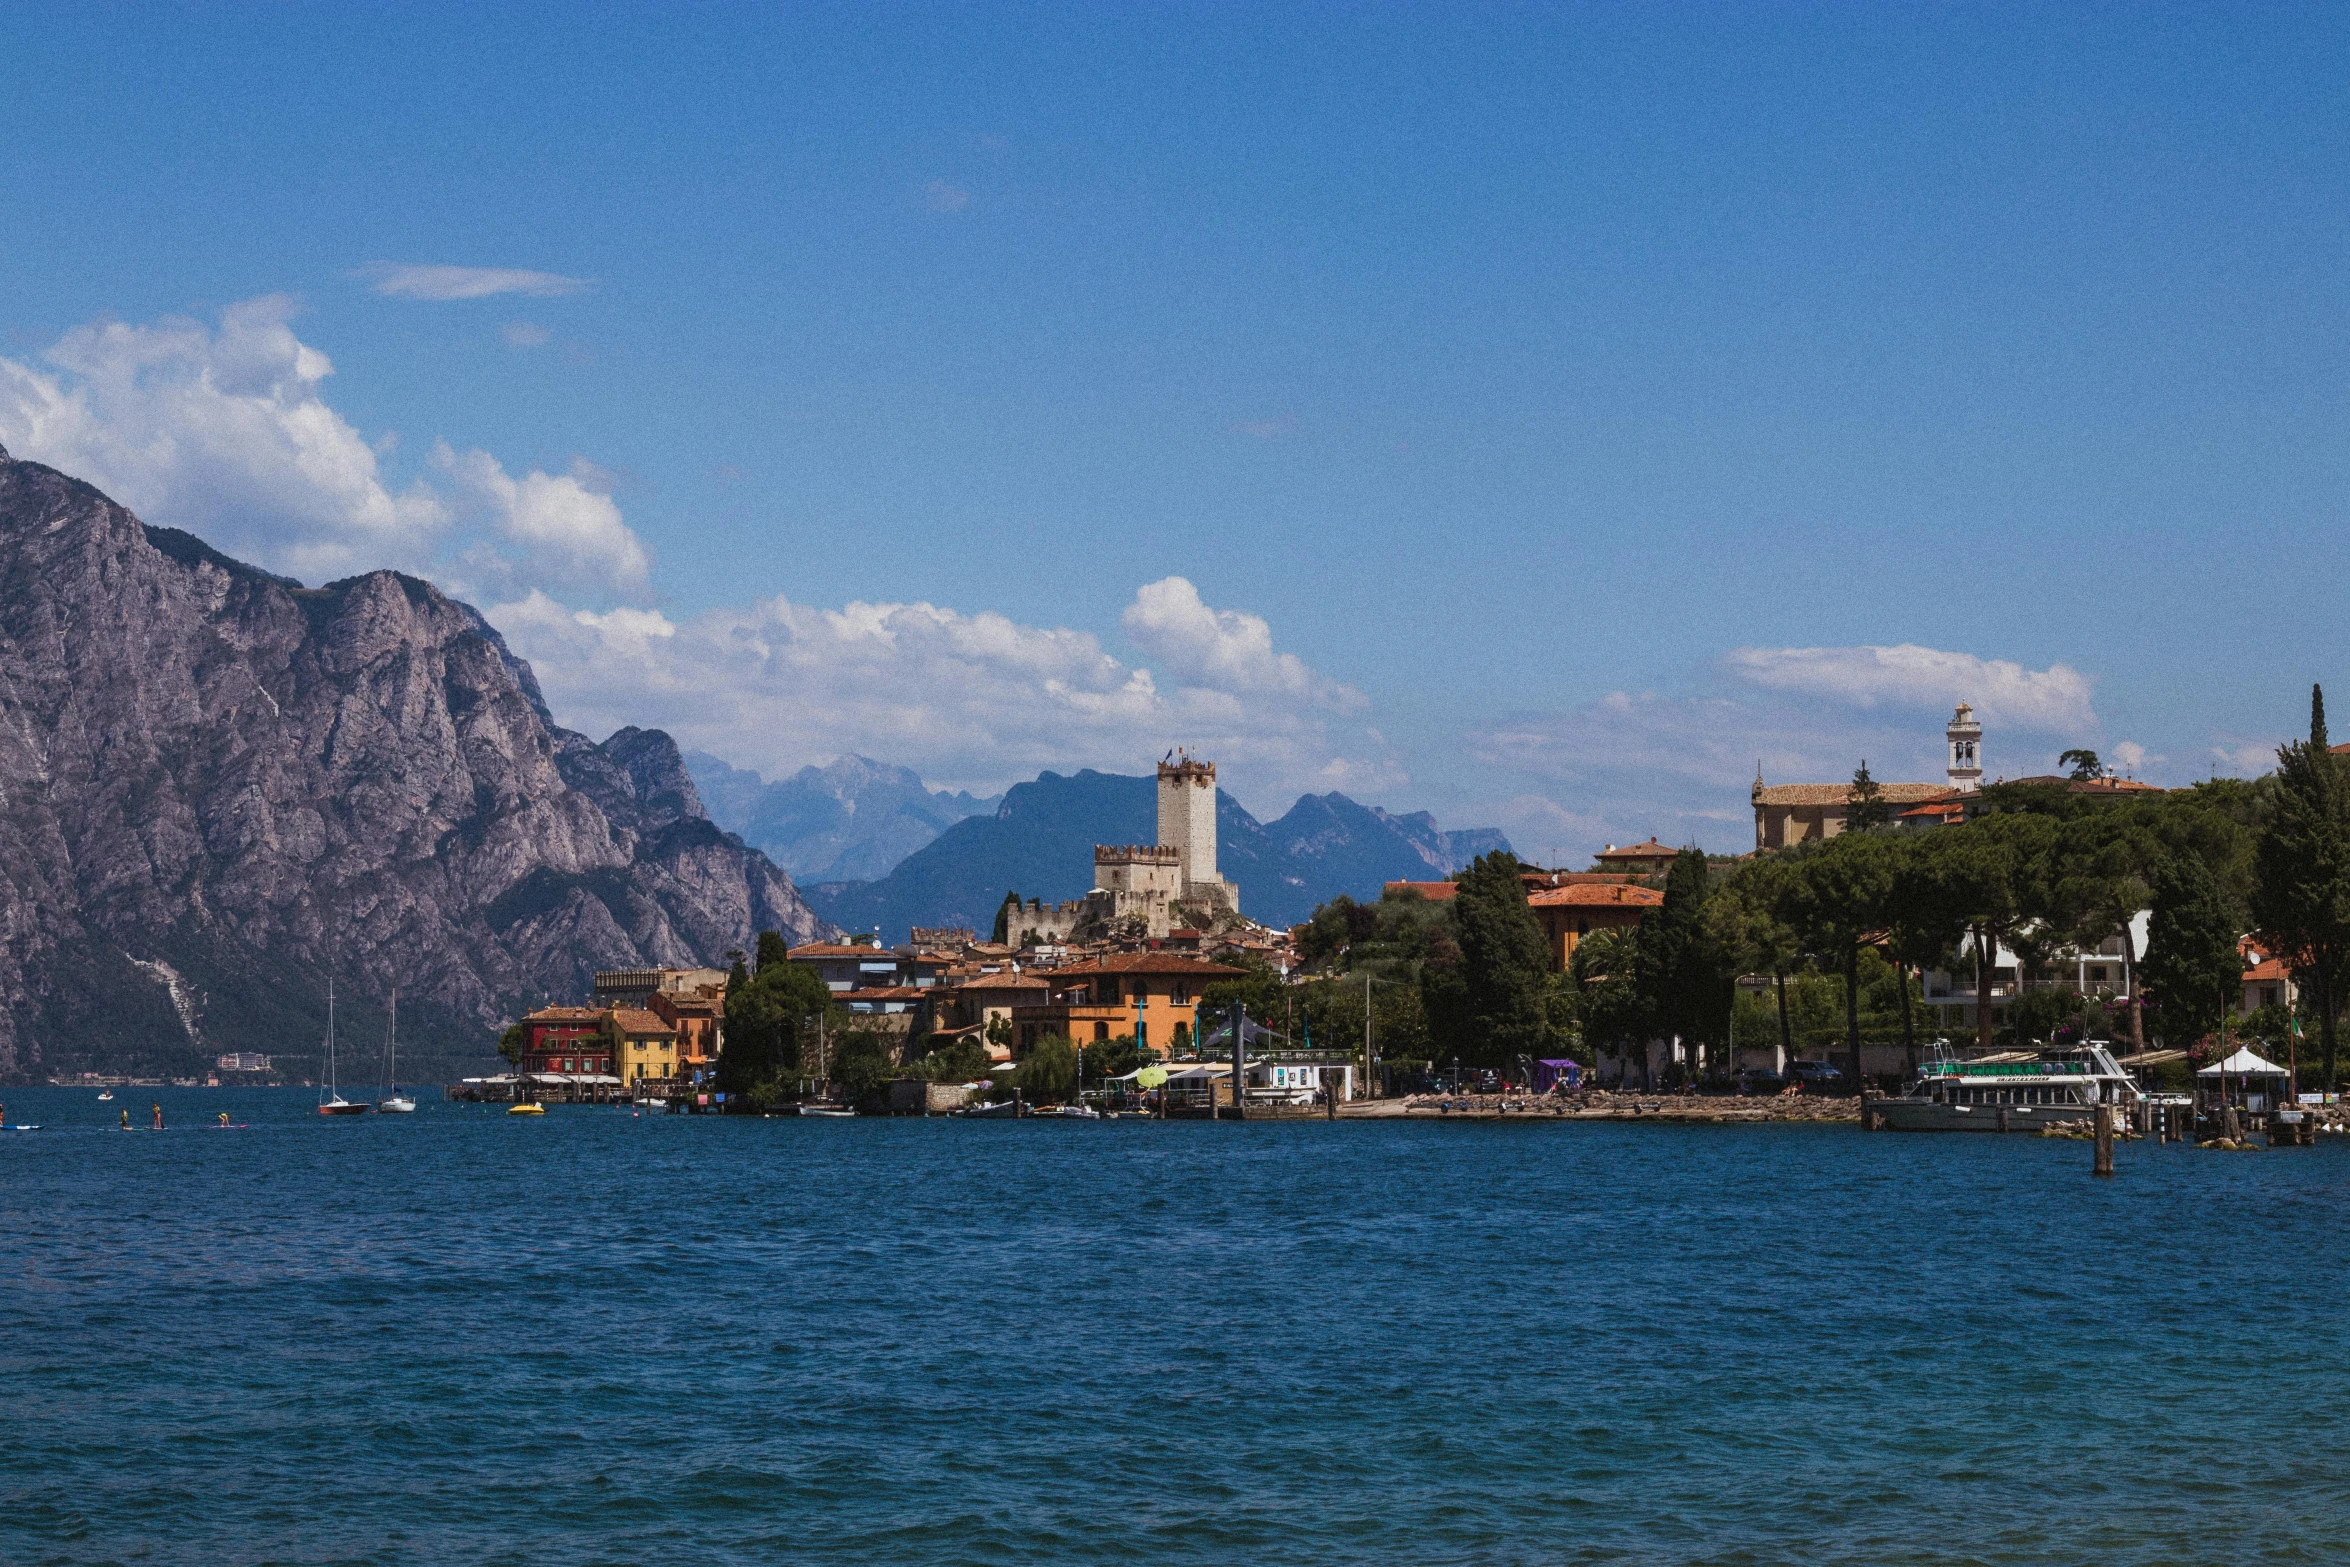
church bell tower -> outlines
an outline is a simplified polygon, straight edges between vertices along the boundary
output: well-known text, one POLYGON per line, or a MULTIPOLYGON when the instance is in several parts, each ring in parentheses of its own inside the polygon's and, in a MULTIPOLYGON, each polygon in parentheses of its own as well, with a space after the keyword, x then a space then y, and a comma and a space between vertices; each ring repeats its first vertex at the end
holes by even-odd
POLYGON ((1950 788, 1961 793, 1972 793, 1978 788, 1982 772, 1979 750, 1982 730, 1970 705, 1961 702, 1947 728, 1947 775, 1950 788))

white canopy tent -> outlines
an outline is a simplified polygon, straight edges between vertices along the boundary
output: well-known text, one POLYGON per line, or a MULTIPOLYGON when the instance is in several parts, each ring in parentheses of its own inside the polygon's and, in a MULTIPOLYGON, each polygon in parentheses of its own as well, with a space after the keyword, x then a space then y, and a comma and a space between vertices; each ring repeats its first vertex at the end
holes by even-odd
POLYGON ((2287 1069, 2259 1056, 2248 1048, 2241 1048, 2223 1061, 2201 1068, 2196 1075, 2205 1078, 2236 1077, 2286 1077, 2290 1075, 2287 1069))

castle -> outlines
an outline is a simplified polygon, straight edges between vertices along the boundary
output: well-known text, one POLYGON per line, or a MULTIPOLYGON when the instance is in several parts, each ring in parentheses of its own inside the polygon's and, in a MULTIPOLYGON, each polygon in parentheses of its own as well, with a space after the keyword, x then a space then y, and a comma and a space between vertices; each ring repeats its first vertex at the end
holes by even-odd
POLYGON ((1162 937, 1186 925, 1206 926, 1239 917, 1238 886, 1219 875, 1217 867, 1217 794, 1215 765, 1175 750, 1157 768, 1157 843, 1149 845, 1097 845, 1094 850, 1094 885, 1085 898, 1048 905, 1033 899, 1006 919, 1006 936, 1017 941, 1032 931, 1040 942, 1124 936, 1162 937))

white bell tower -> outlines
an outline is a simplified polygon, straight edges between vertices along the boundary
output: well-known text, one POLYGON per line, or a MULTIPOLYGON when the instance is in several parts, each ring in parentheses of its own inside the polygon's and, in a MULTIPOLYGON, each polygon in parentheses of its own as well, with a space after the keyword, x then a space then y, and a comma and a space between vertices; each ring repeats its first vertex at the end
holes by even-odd
POLYGON ((1969 704, 1960 703, 1947 727, 1947 774, 1949 785, 1956 792, 1971 793, 1978 788, 1982 772, 1979 749, 1982 731, 1969 704))

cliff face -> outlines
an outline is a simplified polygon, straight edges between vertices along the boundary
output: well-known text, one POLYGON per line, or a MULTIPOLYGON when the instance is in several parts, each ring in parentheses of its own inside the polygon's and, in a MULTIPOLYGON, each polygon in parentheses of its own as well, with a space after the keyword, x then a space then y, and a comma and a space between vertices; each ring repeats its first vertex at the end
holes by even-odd
POLYGON ((0 452, 0 1077, 91 1070, 187 1071, 218 1050, 266 1050, 296 1076, 315 1070, 327 974, 334 974, 346 1044, 373 1058, 384 999, 398 987, 404 1061, 483 1060, 498 1021, 529 1000, 584 998, 595 968, 715 962, 768 926, 800 942, 827 931, 780 870, 707 820, 675 746, 659 731, 622 730, 601 746, 552 725, 533 677, 476 612, 419 580, 384 571, 309 590, 227 559, 187 534, 147 527, 88 485, 0 452))

